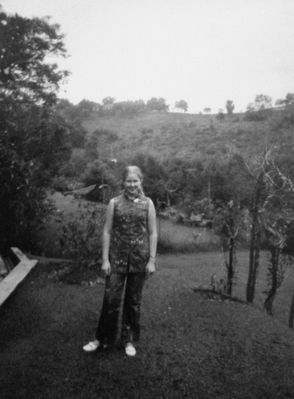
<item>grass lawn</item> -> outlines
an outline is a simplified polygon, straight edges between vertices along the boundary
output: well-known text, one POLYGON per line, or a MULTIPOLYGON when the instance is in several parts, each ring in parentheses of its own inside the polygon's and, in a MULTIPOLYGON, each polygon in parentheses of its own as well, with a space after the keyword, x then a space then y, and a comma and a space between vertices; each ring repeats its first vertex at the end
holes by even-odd
MULTIPOLYGON (((0 386, 1 398, 85 398, 169 398, 229 399, 294 398, 294 348, 293 331, 288 328, 285 323, 268 316, 256 306, 210 297, 192 290, 197 286, 206 284, 211 273, 221 273, 219 253, 201 253, 185 255, 162 255, 159 259, 160 271, 146 283, 142 307, 142 338, 138 347, 138 355, 130 360, 119 347, 89 355, 82 352, 82 345, 93 336, 103 295, 103 284, 90 285, 69 285, 50 278, 54 266, 39 265, 8 301, 1 310, 0 349, 0 386)), ((235 293, 243 294, 245 270, 238 273, 235 293)), ((258 285, 257 304, 262 300, 262 285, 258 285)), ((239 260, 241 266, 248 259, 244 252, 239 260)), ((282 287, 283 294, 278 300, 283 301, 289 293, 282 287)), ((292 276, 289 272, 287 281, 290 285, 292 276)), ((275 309, 280 309, 278 302, 275 309)))

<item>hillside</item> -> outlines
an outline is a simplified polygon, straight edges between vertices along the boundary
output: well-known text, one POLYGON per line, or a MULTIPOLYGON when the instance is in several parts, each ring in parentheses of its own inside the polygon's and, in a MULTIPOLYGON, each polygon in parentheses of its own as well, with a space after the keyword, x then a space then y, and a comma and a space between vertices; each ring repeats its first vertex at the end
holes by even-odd
POLYGON ((262 152, 268 146, 272 144, 292 150, 294 144, 293 127, 285 126, 282 113, 276 112, 264 121, 246 121, 243 114, 237 114, 230 117, 226 116, 225 120, 220 120, 214 115, 204 115, 173 113, 160 113, 154 112, 141 114, 132 117, 122 116, 101 116, 94 114, 82 123, 90 135, 96 130, 105 130, 103 134, 97 134, 98 146, 103 157, 118 158, 124 158, 135 152, 149 153, 163 160, 176 157, 188 160, 202 159, 206 157, 223 157, 226 153, 236 151, 247 157, 262 152), (117 139, 107 140, 107 131, 117 134, 117 139))

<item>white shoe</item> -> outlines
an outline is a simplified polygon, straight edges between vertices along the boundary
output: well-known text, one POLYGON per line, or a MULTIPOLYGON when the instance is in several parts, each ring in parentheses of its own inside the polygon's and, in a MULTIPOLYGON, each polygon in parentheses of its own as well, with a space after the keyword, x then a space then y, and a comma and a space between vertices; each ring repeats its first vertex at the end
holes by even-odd
POLYGON ((97 350, 100 345, 100 342, 97 340, 93 340, 95 341, 91 341, 87 344, 83 346, 83 350, 86 352, 93 352, 97 350))
POLYGON ((129 342, 129 343, 126 344, 125 348, 125 352, 127 356, 135 356, 136 354, 136 350, 133 344, 129 342))

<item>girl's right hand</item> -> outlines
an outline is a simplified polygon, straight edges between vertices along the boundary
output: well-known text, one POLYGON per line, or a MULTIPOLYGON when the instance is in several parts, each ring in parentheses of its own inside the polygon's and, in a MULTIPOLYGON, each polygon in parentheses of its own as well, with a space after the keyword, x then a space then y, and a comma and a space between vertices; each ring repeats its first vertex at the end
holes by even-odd
POLYGON ((111 270, 111 266, 109 261, 108 260, 104 260, 102 264, 101 270, 105 273, 106 276, 110 274, 111 270))

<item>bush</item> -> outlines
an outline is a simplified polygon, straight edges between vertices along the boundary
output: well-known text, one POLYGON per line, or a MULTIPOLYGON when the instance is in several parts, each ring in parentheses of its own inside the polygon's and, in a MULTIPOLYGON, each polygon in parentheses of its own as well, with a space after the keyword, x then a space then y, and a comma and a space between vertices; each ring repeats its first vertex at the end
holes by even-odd
POLYGON ((263 121, 268 119, 272 114, 272 109, 262 109, 257 111, 253 110, 250 110, 246 111, 244 118, 244 120, 249 121, 263 121))
POLYGON ((98 204, 82 201, 76 202, 74 201, 63 206, 65 210, 55 209, 44 228, 39 237, 39 247, 42 248, 42 254, 51 257, 60 257, 73 260, 76 268, 87 268, 100 262, 102 242, 102 233, 104 221, 105 207, 98 204))
POLYGON ((62 237, 60 238, 60 242, 62 250, 62 254, 64 257, 74 259, 76 262, 78 267, 90 267, 99 263, 101 258, 101 251, 102 243, 101 241, 104 218, 104 212, 103 208, 90 204, 89 204, 81 208, 76 218, 66 223, 62 227, 62 237))

